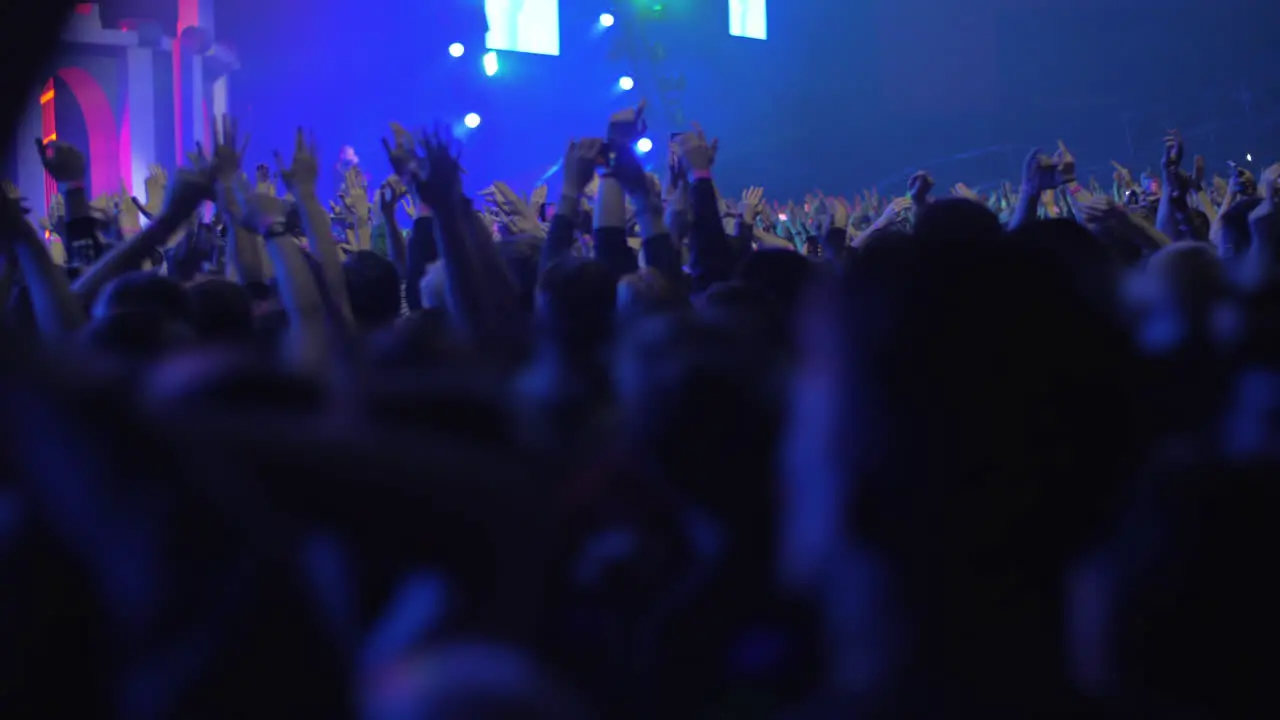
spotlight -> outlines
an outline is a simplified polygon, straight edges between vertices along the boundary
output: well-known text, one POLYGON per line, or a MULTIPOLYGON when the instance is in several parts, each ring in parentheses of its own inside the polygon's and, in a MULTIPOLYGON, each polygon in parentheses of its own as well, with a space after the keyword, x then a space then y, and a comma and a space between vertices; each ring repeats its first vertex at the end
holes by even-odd
POLYGON ((634 79, 629 76, 624 76, 619 79, 618 84, 619 88, 624 91, 629 91, 633 89, 635 85, 634 79))
POLYGON ((641 138, 636 144, 636 148, 639 154, 646 154, 652 150, 653 146, 653 142, 648 138, 641 138))
POLYGON ((476 113, 470 113, 465 116, 464 121, 465 126, 470 129, 476 129, 481 123, 481 117, 476 113))
POLYGON ((454 43, 449 46, 449 53, 452 57, 457 58, 462 57, 465 52, 465 46, 461 43, 454 43))
POLYGON ((602 13, 599 18, 599 23, 601 26, 606 28, 611 27, 615 24, 615 17, 609 13, 602 13))
POLYGON ((497 52, 489 51, 483 57, 483 67, 487 76, 492 77, 497 74, 499 67, 497 52))
POLYGON ((1250 153, 1246 153, 1246 161, 1251 163, 1252 161, 1252 157, 1250 153))

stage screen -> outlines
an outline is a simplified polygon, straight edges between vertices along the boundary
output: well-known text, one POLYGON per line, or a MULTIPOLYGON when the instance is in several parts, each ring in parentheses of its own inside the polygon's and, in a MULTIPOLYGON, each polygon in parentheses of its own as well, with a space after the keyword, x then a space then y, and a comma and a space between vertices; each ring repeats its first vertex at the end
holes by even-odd
POLYGON ((767 0, 729 0, 729 33, 734 36, 763 40, 767 40, 767 0))
POLYGON ((486 0, 485 5, 489 28, 486 38, 487 49, 494 50, 558 56, 560 51, 558 0, 486 0))

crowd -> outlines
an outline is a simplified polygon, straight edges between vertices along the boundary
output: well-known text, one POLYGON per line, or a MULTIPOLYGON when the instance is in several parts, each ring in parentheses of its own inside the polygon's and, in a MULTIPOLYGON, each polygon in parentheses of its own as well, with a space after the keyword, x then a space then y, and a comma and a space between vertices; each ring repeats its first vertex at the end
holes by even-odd
POLYGON ((1280 166, 1211 179, 1175 131, 1152 149, 1153 177, 1117 167, 1111 188, 1078 178, 1069 148, 1028 154, 1018 182, 981 193, 959 184, 942 198, 928 172, 914 174, 901 196, 811 197, 781 206, 755 186, 733 197, 715 183, 716 144, 698 127, 672 138, 665 178, 646 173, 631 147, 646 130, 642 105, 608 117, 602 136, 569 143, 558 196, 540 187, 527 199, 500 182, 469 199, 457 145, 447 134, 393 128, 383 143, 391 177, 375 186, 353 156, 340 167, 342 193, 330 204, 316 192, 322 166, 315 140, 300 129, 292 155, 248 171, 236 121, 221 118, 213 148, 196 147, 183 169, 152 169, 142 198, 86 196, 84 155, 66 143, 36 144, 60 194, 34 221, 19 189, 7 184, 0 216, 0 279, 7 301, 0 336, 0 717, 541 718, 1226 718, 1267 714, 1278 598, 1260 572, 1273 547, 1280 398, 1280 166))

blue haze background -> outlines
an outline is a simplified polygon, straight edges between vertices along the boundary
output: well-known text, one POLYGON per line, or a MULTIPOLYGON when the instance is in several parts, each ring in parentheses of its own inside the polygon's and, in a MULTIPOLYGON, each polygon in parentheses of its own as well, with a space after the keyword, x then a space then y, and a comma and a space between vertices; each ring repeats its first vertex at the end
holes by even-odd
POLYGON ((1274 140, 1280 116, 1280 78, 1276 77, 1280 4, 1227 0, 1210 6, 1189 0, 1057 3, 1040 0, 792 0, 770 3, 768 41, 729 37, 726 1, 665 0, 662 19, 643 22, 644 40, 665 50, 657 62, 648 46, 626 53, 618 47, 636 0, 560 0, 560 57, 500 53, 501 72, 485 79, 476 51, 455 62, 444 51, 463 24, 462 0, 219 0, 218 35, 238 47, 244 66, 232 79, 232 104, 253 134, 252 159, 266 159, 274 147, 286 148, 298 122, 314 127, 328 156, 351 143, 374 175, 386 172, 378 144, 389 119, 417 125, 479 111, 485 122, 469 139, 464 159, 472 190, 499 177, 524 190, 557 160, 570 138, 601 133, 608 113, 644 95, 650 99, 654 138, 660 142, 674 127, 675 108, 722 140, 718 173, 727 188, 762 182, 772 198, 795 196, 816 187, 830 193, 849 193, 873 185, 896 192, 912 169, 928 168, 942 181, 988 182, 1014 176, 1027 148, 1064 138, 1085 166, 1105 180, 1112 157, 1139 170, 1158 160, 1162 131, 1176 125, 1187 135, 1191 152, 1208 155, 1212 170, 1251 151, 1259 161, 1280 155, 1274 140), (684 89, 662 103, 655 85, 683 74, 684 89), (605 10, 618 15, 618 26, 600 34, 594 21, 605 10), (637 78, 637 90, 620 97, 615 80, 626 73, 637 78))

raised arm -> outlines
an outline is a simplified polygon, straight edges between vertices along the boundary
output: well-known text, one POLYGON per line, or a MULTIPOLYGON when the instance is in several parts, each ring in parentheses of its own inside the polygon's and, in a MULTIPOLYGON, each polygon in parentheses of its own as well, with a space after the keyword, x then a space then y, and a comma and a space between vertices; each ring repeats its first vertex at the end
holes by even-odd
POLYGON ((1057 152, 1051 158, 1043 156, 1038 148, 1033 148, 1024 161, 1021 184, 1013 215, 1009 223, 1010 230, 1037 218, 1042 193, 1073 183, 1076 179, 1076 162, 1060 139, 1057 152))
POLYGON ((333 234, 329 214, 318 197, 317 186, 319 174, 318 148, 313 137, 308 139, 301 127, 297 132, 294 155, 291 166, 285 165, 283 157, 277 151, 276 158, 282 179, 298 203, 304 229, 310 241, 312 253, 320 265, 326 288, 344 329, 349 331, 355 327, 338 246, 340 241, 333 234))
POLYGON ((734 256, 720 217, 718 200, 712 181, 712 170, 717 145, 708 142, 702 128, 695 126, 693 131, 682 134, 677 141, 680 161, 687 168, 692 178, 690 201, 692 208, 692 224, 690 230, 690 264, 694 290, 703 291, 715 283, 729 280, 733 272, 734 256))
POLYGON ((55 264, 36 228, 25 220, 25 211, 19 199, 5 194, 0 200, 3 204, 0 214, 0 233, 0 249, 7 253, 10 247, 29 288, 38 329, 48 342, 65 338, 84 323, 84 310, 70 291, 65 270, 55 264))
POLYGON ((84 305, 88 306, 107 283, 124 273, 138 269, 153 250, 168 243, 192 217, 203 202, 216 200, 214 173, 211 165, 187 169, 179 172, 169 187, 170 193, 163 210, 147 229, 115 247, 84 273, 76 282, 73 289, 84 305))
POLYGON ((572 141, 566 151, 563 165, 564 173, 562 190, 540 258, 539 274, 556 261, 569 256, 573 246, 585 190, 594 177, 596 165, 604 144, 602 139, 589 138, 581 140, 572 141))
POLYGON ((1164 139, 1164 151, 1162 161, 1162 173, 1161 194, 1158 206, 1155 228, 1168 237, 1176 240, 1186 234, 1180 231, 1185 224, 1187 210, 1187 183, 1180 170, 1184 152, 1183 142, 1179 133, 1172 129, 1164 139))

